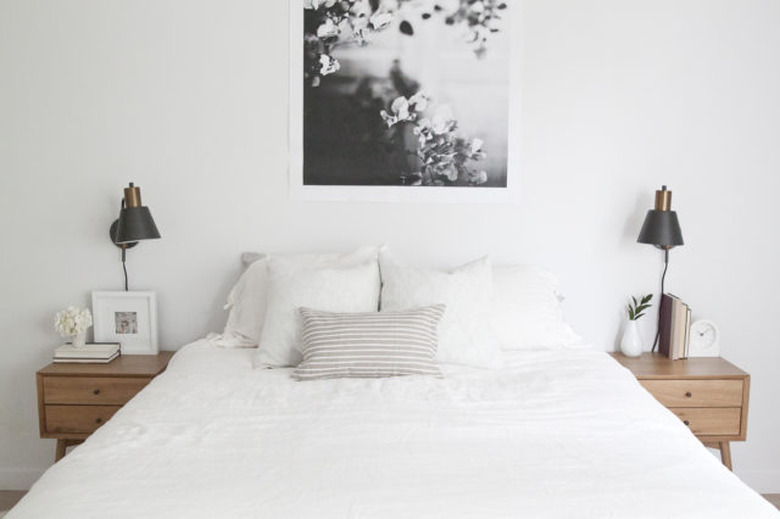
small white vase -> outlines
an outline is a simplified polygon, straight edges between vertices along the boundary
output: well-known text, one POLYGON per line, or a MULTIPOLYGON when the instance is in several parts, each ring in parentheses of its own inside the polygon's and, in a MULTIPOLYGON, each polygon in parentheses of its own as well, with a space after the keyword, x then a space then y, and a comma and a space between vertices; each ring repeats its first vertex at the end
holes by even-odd
POLYGON ((638 357, 642 354, 644 347, 641 336, 638 329, 638 323, 634 320, 628 320, 624 329, 620 344, 621 351, 625 356, 632 357, 638 357))
POLYGON ((72 346, 77 349, 85 347, 86 341, 86 331, 77 334, 72 337, 72 346))

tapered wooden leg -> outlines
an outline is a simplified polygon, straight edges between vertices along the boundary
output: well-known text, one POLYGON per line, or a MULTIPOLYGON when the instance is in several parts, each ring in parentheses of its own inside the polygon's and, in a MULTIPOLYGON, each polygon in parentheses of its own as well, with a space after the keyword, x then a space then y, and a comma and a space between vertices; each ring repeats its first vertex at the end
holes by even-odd
POLYGON ((57 443, 55 457, 55 463, 61 459, 65 456, 67 448, 73 446, 81 444, 85 440, 79 439, 57 439, 57 443))
POLYGON ((55 458, 55 462, 56 462, 63 458, 66 452, 66 449, 68 445, 67 440, 63 439, 57 439, 55 458))
POLYGON ((730 443, 726 441, 727 442, 720 442, 719 446, 721 454, 722 463, 730 470, 732 470, 732 464, 730 448, 730 443))
POLYGON ((710 448, 719 449, 721 454, 721 461, 729 470, 733 470, 732 468, 732 464, 730 448, 730 442, 725 441, 723 442, 704 442, 704 445, 710 448))

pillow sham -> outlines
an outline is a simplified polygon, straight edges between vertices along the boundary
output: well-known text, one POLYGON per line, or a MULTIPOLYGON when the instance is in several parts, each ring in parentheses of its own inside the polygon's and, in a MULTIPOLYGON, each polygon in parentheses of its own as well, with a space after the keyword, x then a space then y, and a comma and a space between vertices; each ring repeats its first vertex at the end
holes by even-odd
POLYGON ((224 308, 230 310, 223 333, 214 338, 214 343, 219 346, 227 348, 251 348, 257 346, 266 310, 267 259, 267 255, 259 255, 246 269, 228 294, 227 302, 224 308))
POLYGON ((506 350, 557 349, 584 346, 585 342, 564 320, 558 280, 550 271, 540 267, 525 265, 510 265, 493 267, 493 299, 491 316, 494 330, 502 348, 506 350))
POLYGON ((490 315, 492 296, 492 280, 490 259, 485 257, 450 270, 442 270, 402 266, 395 262, 387 252, 381 249, 379 258, 382 281, 381 302, 381 311, 389 311, 440 304, 444 304, 447 309, 439 327, 439 342, 437 358, 439 362, 491 368, 496 368, 502 365, 501 349, 493 333, 490 315))
POLYGON ((270 258, 268 262, 267 308, 258 348, 254 361, 255 367, 284 367, 297 365, 302 359, 300 347, 301 317, 297 309, 302 306, 337 312, 377 312, 380 282, 377 262, 373 261, 350 267, 316 269, 306 267, 302 268, 298 263, 280 258, 270 258))
MULTIPOLYGON (((229 292, 225 308, 230 310, 223 333, 214 338, 214 343, 223 347, 257 347, 265 320, 268 277, 268 260, 273 256, 254 252, 244 252, 242 256, 242 263, 247 267, 239 279, 229 292)), ((363 246, 351 252, 342 254, 336 253, 318 254, 314 253, 292 254, 283 254, 275 256, 283 259, 302 268, 323 268, 352 266, 372 261, 376 262, 378 257, 378 246, 363 246)))
POLYGON ((435 360, 437 347, 437 327, 445 311, 444 305, 434 305, 428 307, 397 311, 362 313, 341 313, 325 312, 308 308, 299 308, 303 323, 302 340, 303 360, 293 371, 291 377, 297 380, 310 380, 349 377, 354 378, 373 378, 412 375, 442 376, 435 360))

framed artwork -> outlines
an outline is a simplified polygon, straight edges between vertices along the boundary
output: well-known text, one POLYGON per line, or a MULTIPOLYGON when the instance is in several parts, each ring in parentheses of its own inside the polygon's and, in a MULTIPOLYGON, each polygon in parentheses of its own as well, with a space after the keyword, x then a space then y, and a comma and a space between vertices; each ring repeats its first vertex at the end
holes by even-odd
POLYGON ((121 344, 121 351, 122 355, 145 354, 157 354, 159 350, 157 324, 156 293, 151 291, 92 291, 92 307, 94 326, 94 337, 96 342, 117 342, 121 344))
POLYGON ((290 185, 293 199, 330 200, 482 202, 516 200, 520 162, 521 4, 516 0, 291 0, 290 149, 290 185))

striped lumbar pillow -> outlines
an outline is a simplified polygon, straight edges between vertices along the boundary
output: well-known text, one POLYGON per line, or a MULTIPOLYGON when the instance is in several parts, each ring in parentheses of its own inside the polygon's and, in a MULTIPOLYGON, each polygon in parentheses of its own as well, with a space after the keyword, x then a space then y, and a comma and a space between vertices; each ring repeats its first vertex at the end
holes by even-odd
POLYGON ((302 344, 303 360, 292 373, 293 379, 302 380, 347 377, 385 377, 416 374, 442 376, 436 363, 437 337, 437 327, 446 310, 444 304, 399 311, 360 313, 334 313, 305 308, 299 308, 303 321, 302 344))

